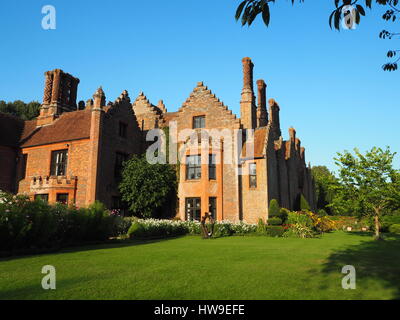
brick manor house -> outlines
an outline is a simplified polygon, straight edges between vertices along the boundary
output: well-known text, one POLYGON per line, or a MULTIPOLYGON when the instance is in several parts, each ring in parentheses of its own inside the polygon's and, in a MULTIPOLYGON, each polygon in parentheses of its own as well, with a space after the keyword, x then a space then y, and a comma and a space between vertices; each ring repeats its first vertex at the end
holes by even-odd
POLYGON ((289 140, 282 140, 279 117, 280 107, 273 98, 268 101, 269 108, 267 112, 266 85, 263 80, 258 80, 254 92, 253 75, 253 64, 250 58, 243 58, 243 85, 240 104, 240 119, 236 116, 200 81, 178 112, 168 112, 162 100, 155 106, 141 92, 132 104, 128 92, 124 91, 114 102, 106 103, 106 97, 101 86, 87 102, 76 103, 79 79, 58 69, 45 73, 44 96, 39 115, 35 120, 25 121, 0 112, 0 190, 29 195, 32 199, 41 198, 53 203, 58 202, 86 206, 98 199, 111 209, 122 207, 118 186, 122 164, 130 155, 144 153, 147 146, 146 133, 151 129, 169 127, 173 120, 178 132, 184 129, 229 129, 233 131, 241 129, 254 129, 254 157, 246 157, 246 144, 242 144, 237 163, 231 164, 223 162, 223 142, 217 150, 201 147, 198 155, 185 154, 185 161, 181 161, 178 193, 179 205, 176 215, 182 219, 198 219, 206 212, 210 212, 219 220, 244 221, 255 223, 261 218, 266 219, 268 212, 268 204, 271 199, 277 199, 282 207, 297 210, 301 193, 307 199, 311 207, 315 208, 314 183, 311 174, 311 168, 305 165, 305 151, 296 135, 295 129, 289 128, 289 140), (208 165, 199 160, 204 156, 209 157, 208 165), (238 167, 242 173, 238 175, 238 167))

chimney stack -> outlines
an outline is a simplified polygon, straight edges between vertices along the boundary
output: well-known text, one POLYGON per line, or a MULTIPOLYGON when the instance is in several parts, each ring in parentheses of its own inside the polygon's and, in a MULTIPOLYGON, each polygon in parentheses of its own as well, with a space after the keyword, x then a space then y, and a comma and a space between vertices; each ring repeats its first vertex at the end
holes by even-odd
POLYGON ((269 110, 271 127, 275 132, 277 137, 281 137, 280 122, 279 116, 280 108, 278 104, 274 99, 270 99, 269 102, 269 110))
POLYGON ((69 74, 64 72, 60 69, 57 69, 45 72, 45 84, 43 101, 37 123, 37 126, 41 126, 50 124, 59 116, 64 112, 69 112, 77 110, 77 106, 76 102, 79 79, 69 74))
POLYGON ((257 124, 256 113, 255 98, 253 88, 253 68, 254 66, 250 58, 246 57, 242 59, 243 69, 243 85, 241 103, 240 101, 241 109, 241 121, 243 128, 248 129, 254 129, 257 124))
POLYGON ((267 126, 268 122, 268 114, 266 106, 266 85, 264 81, 265 80, 259 80, 257 81, 258 95, 257 118, 257 127, 262 127, 267 126))

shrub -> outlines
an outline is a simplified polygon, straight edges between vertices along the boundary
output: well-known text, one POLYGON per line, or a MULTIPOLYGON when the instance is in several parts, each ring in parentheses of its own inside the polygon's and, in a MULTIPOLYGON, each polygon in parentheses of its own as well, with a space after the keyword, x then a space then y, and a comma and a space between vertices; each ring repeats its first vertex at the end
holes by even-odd
POLYGON ((266 232, 268 236, 275 237, 282 237, 284 235, 285 231, 285 229, 281 226, 267 226, 266 228, 266 232))
POLYGON ((286 222, 290 211, 289 210, 285 208, 281 208, 280 210, 279 217, 282 221, 284 223, 286 222))
POLYGON ((274 218, 269 218, 268 221, 268 225, 274 225, 272 226, 282 225, 282 223, 283 223, 281 218, 277 217, 272 217, 274 218))
POLYGON ((63 247, 72 244, 79 244, 85 241, 103 241, 115 235, 116 228, 115 224, 117 220, 101 203, 95 203, 88 208, 83 208, 67 207, 61 204, 51 205, 40 200, 30 201, 26 196, 15 196, 8 194, 0 193, 0 250, 10 252, 17 251, 19 252, 34 249, 53 249, 63 247))
POLYGON ((230 236, 234 234, 234 231, 230 222, 226 222, 222 221, 222 222, 215 224, 214 229, 214 233, 213 237, 219 237, 230 236))
MULTIPOLYGON (((232 224, 232 230, 233 230, 235 235, 243 235, 257 232, 257 229, 258 225, 252 224, 248 224, 242 221, 238 222, 240 223, 232 224)), ((265 233, 265 229, 264 227, 264 231, 265 233)), ((262 222, 262 219, 261 220, 262 222)))
POLYGON ((381 222, 381 231, 383 232, 387 232, 390 230, 390 226, 394 225, 395 224, 400 224, 400 214, 397 213, 397 214, 386 215, 382 217, 381 222))
POLYGON ((308 227, 305 225, 298 223, 294 223, 296 224, 291 225, 289 229, 285 232, 284 236, 287 237, 310 238, 311 238, 315 236, 315 234, 310 227, 308 227))
POLYGON ((335 226, 335 222, 328 217, 326 216, 320 216, 310 211, 307 211, 306 214, 311 218, 313 225, 314 230, 319 233, 328 232, 334 230, 335 226))
POLYGON ((278 201, 275 199, 271 199, 269 206, 268 214, 269 218, 275 217, 279 217, 280 211, 280 209, 278 201))
POLYGON ((300 199, 300 209, 303 211, 309 211, 311 210, 310 206, 308 202, 305 198, 303 194, 301 194, 300 199))
POLYGON ((287 224, 292 225, 298 224, 307 227, 311 229, 313 226, 313 222, 312 220, 306 213, 302 212, 290 212, 288 216, 287 224))
POLYGON ((323 217, 328 215, 326 211, 323 209, 319 209, 317 213, 320 217, 323 217))
POLYGON ((133 222, 129 229, 127 234, 129 238, 143 238, 146 234, 144 226, 139 222, 133 222))
POLYGON ((261 234, 265 233, 266 229, 266 226, 263 220, 263 219, 260 218, 258 221, 256 232, 260 234, 261 234))
POLYGON ((393 233, 400 234, 400 224, 394 224, 389 227, 389 232, 393 233))

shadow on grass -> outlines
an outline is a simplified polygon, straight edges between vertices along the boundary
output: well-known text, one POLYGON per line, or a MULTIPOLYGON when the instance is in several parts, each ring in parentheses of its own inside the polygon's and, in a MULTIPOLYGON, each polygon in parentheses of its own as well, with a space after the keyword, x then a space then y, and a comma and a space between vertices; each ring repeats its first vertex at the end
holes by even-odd
POLYGON ((105 242, 95 243, 85 243, 78 245, 73 245, 57 249, 48 250, 44 249, 37 252, 29 252, 12 255, 10 256, 0 257, 0 262, 4 261, 8 261, 27 258, 32 257, 37 257, 47 255, 54 255, 84 251, 111 249, 128 247, 148 244, 167 241, 184 237, 184 235, 180 236, 161 238, 143 239, 139 239, 113 240, 105 242))
MULTIPOLYGON (((23 287, 8 289, 0 289, 0 300, 23 300, 27 299, 30 300, 39 299, 43 299, 43 294, 48 295, 48 299, 54 299, 57 293, 57 290, 44 290, 41 285, 41 281, 39 279, 36 284, 32 285, 27 285, 23 287)), ((57 289, 61 288, 63 289, 72 288, 76 286, 77 284, 81 284, 85 281, 87 281, 87 278, 78 278, 58 280, 56 285, 57 289)))
POLYGON ((385 241, 378 241, 372 240, 371 233, 366 232, 362 233, 357 233, 357 235, 367 236, 371 236, 371 241, 364 241, 359 244, 350 246, 342 250, 335 252, 329 256, 323 267, 322 272, 326 274, 331 273, 341 273, 342 267, 346 265, 353 265, 356 270, 356 275, 357 283, 369 279, 379 280, 383 287, 394 290, 394 299, 400 299, 400 235, 388 234, 384 235, 385 241))

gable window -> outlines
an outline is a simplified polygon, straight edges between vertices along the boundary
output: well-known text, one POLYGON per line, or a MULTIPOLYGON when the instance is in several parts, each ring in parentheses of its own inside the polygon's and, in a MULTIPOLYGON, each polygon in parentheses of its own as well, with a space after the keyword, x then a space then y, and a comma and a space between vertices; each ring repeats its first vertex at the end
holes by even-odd
POLYGON ((119 136, 123 138, 126 138, 127 136, 127 124, 122 122, 119 122, 119 136))
POLYGON ((68 193, 57 193, 56 198, 56 202, 59 203, 66 205, 68 204, 68 193))
POLYGON ((209 157, 209 180, 216 180, 216 155, 214 154, 210 154, 209 157))
POLYGON ((252 188, 256 188, 257 186, 257 176, 256 163, 250 163, 249 168, 249 187, 252 188))
POLYGON ((204 128, 205 128, 205 116, 197 116, 193 117, 193 129, 204 128))
POLYGON ((209 197, 209 212, 213 219, 216 220, 217 218, 217 198, 215 197, 209 197))
POLYGON ((63 150, 52 151, 51 158, 51 170, 50 175, 55 176, 65 176, 66 174, 67 169, 68 151, 67 149, 63 150))
POLYGON ((124 162, 128 160, 128 155, 124 153, 117 152, 116 154, 114 170, 114 174, 115 178, 120 179, 122 174, 123 164, 124 162))
POLYGON ((186 157, 186 179, 189 180, 196 180, 201 178, 201 156, 199 155, 191 155, 186 157))

